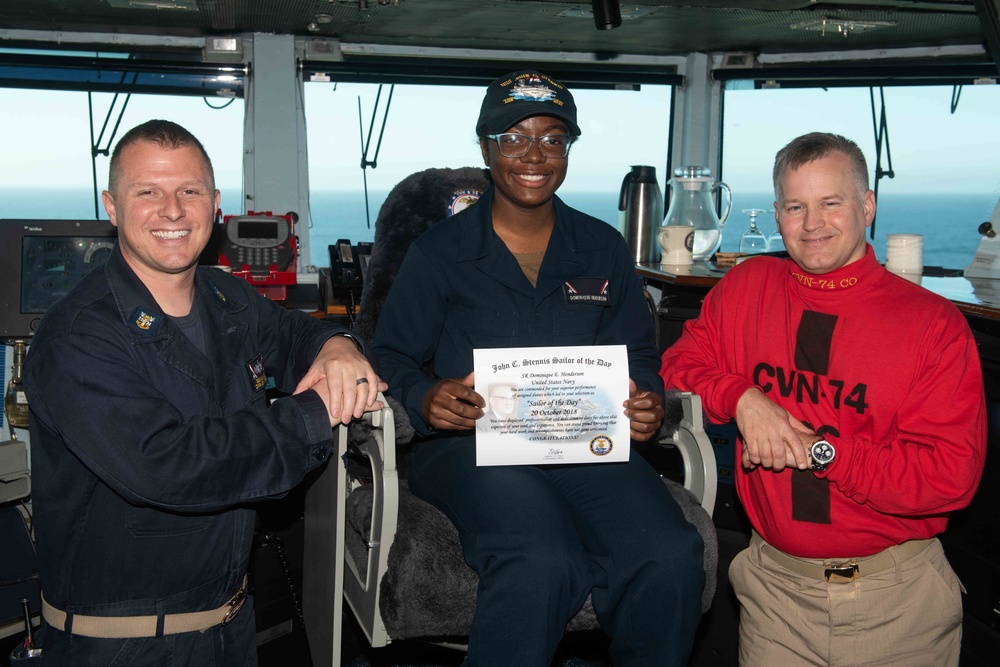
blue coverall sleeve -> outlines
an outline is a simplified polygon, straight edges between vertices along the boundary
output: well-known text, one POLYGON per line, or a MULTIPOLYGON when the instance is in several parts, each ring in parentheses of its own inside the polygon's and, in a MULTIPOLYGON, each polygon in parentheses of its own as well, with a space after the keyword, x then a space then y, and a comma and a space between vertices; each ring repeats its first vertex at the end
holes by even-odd
MULTIPOLYGON (((269 376, 273 378, 277 389, 286 393, 291 393, 299 381, 306 373, 322 347, 331 337, 350 332, 344 327, 317 319, 299 311, 289 311, 268 298, 250 301, 261 308, 258 318, 257 338, 265 353, 265 367, 269 376)), ((365 350, 364 342, 352 333, 351 338, 365 350)))
MULTIPOLYGON (((27 382, 33 421, 48 443, 62 442, 88 469, 132 504, 186 512, 217 511, 246 501, 282 494, 298 484, 308 471, 327 459, 332 448, 332 432, 323 400, 313 391, 274 400, 267 408, 263 390, 245 396, 231 390, 233 384, 247 379, 242 357, 224 378, 225 399, 215 394, 221 387, 207 387, 191 380, 190 371, 163 363, 152 344, 133 344, 121 326, 91 318, 84 326, 41 340, 30 349, 27 382)), ((317 350, 336 330, 331 326, 273 313, 259 328, 261 350, 282 389, 294 386, 295 375, 306 368, 317 350)))
POLYGON ((390 394, 403 405, 417 433, 425 435, 436 431, 423 420, 422 405, 425 395, 437 380, 424 372, 422 367, 432 359, 442 332, 447 312, 447 281, 418 244, 412 244, 401 265, 381 311, 376 330, 374 346, 384 378, 388 385, 390 394))

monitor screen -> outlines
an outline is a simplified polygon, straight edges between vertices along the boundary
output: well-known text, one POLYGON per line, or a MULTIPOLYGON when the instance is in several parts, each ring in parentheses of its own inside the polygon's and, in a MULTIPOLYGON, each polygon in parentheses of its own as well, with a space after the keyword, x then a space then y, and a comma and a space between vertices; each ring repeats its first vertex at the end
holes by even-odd
POLYGON ((254 238, 269 239, 277 239, 279 235, 278 221, 255 222, 246 220, 241 220, 238 229, 238 236, 242 239, 254 238))
POLYGON ((25 314, 41 314, 68 292, 89 272, 106 261, 112 250, 115 239, 80 236, 26 236, 22 238, 21 267, 21 292, 20 311, 25 314))
POLYGON ((70 290, 86 275, 105 262, 110 255, 117 237, 117 229, 105 220, 0 220, 0 340, 29 339, 37 327, 43 313, 70 290))

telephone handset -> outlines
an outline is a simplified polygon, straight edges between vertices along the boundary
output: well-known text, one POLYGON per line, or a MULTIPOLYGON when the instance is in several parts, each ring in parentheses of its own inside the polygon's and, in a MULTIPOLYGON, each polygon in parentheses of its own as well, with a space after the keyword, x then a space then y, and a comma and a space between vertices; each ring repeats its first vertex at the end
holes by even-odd
POLYGON ((340 239, 333 245, 329 246, 331 273, 331 281, 336 285, 351 285, 355 283, 359 274, 355 250, 348 239, 340 239))
POLYGON ((358 265, 362 284, 367 279, 369 267, 369 263, 371 259, 373 243, 369 242, 359 242, 356 247, 358 260, 358 265))
POLYGON ((361 301, 361 294, 368 271, 368 263, 372 255, 372 243, 362 242, 354 245, 347 239, 338 239, 336 243, 330 246, 330 288, 332 297, 345 306, 349 317, 353 317, 356 305, 361 301))
POLYGON ((368 269, 372 247, 372 242, 360 242, 354 247, 348 239, 339 239, 335 244, 329 246, 331 266, 331 282, 336 286, 362 286, 368 269))

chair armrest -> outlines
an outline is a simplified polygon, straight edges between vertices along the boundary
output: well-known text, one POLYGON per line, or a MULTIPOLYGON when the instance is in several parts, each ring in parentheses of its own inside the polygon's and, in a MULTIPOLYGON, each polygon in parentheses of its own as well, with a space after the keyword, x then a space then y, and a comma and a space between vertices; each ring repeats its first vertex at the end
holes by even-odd
MULTIPOLYGON (((379 596, 382 579, 388 568, 388 557, 397 527, 399 499, 399 483, 396 465, 396 445, 394 413, 381 392, 378 398, 384 406, 381 410, 364 414, 361 419, 372 426, 371 437, 352 446, 367 459, 372 475, 372 498, 371 521, 364 539, 367 550, 363 571, 349 551, 345 551, 344 596, 372 647, 386 646, 390 641, 379 608, 379 596)), ((348 483, 345 496, 350 494, 350 483, 348 483)), ((344 530, 351 529, 345 524, 344 530)))
POLYGON ((304 527, 304 548, 309 557, 304 560, 303 581, 303 608, 312 663, 318 667, 341 667, 341 638, 343 601, 347 601, 373 646, 383 646, 389 641, 378 607, 379 583, 387 568, 388 554, 396 528, 398 499, 398 482, 395 466, 395 424, 392 410, 380 393, 379 398, 386 407, 376 412, 366 413, 362 419, 372 426, 371 437, 356 448, 365 455, 373 472, 373 503, 371 524, 364 537, 367 554, 365 575, 345 547, 347 531, 346 508, 351 489, 346 472, 346 456, 348 449, 348 426, 341 425, 334 428, 335 454, 306 489, 304 527))
POLYGON ((684 487, 691 491, 699 500, 703 508, 712 516, 717 495, 718 477, 717 464, 715 454, 704 428, 702 405, 699 395, 689 392, 682 392, 680 396, 683 412, 683 416, 670 441, 678 448, 682 457, 684 469, 684 487))
POLYGON ((383 408, 377 411, 364 413, 361 419, 371 425, 373 430, 372 434, 376 449, 371 448, 371 441, 362 444, 359 449, 367 455, 376 456, 381 463, 381 469, 396 471, 396 461, 395 442, 396 444, 394 413, 384 395, 380 392, 377 398, 383 404, 383 408))

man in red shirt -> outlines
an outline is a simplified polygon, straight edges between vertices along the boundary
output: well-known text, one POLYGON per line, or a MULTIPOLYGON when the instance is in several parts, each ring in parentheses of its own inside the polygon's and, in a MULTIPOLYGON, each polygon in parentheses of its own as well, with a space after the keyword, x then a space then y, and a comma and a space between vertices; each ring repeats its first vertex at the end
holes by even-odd
POLYGON ((743 665, 956 665, 961 648, 961 587, 935 536, 945 529, 949 513, 970 503, 982 473, 986 445, 985 400, 976 345, 965 319, 950 302, 883 269, 864 235, 876 212, 864 157, 855 143, 835 134, 813 133, 795 139, 778 153, 774 168, 776 222, 791 259, 753 257, 731 270, 707 296, 700 316, 687 324, 680 340, 664 353, 661 373, 666 386, 699 393, 711 422, 737 422, 743 466, 737 466, 736 489, 754 528, 750 546, 734 560, 729 575, 741 604, 740 660, 743 665))

